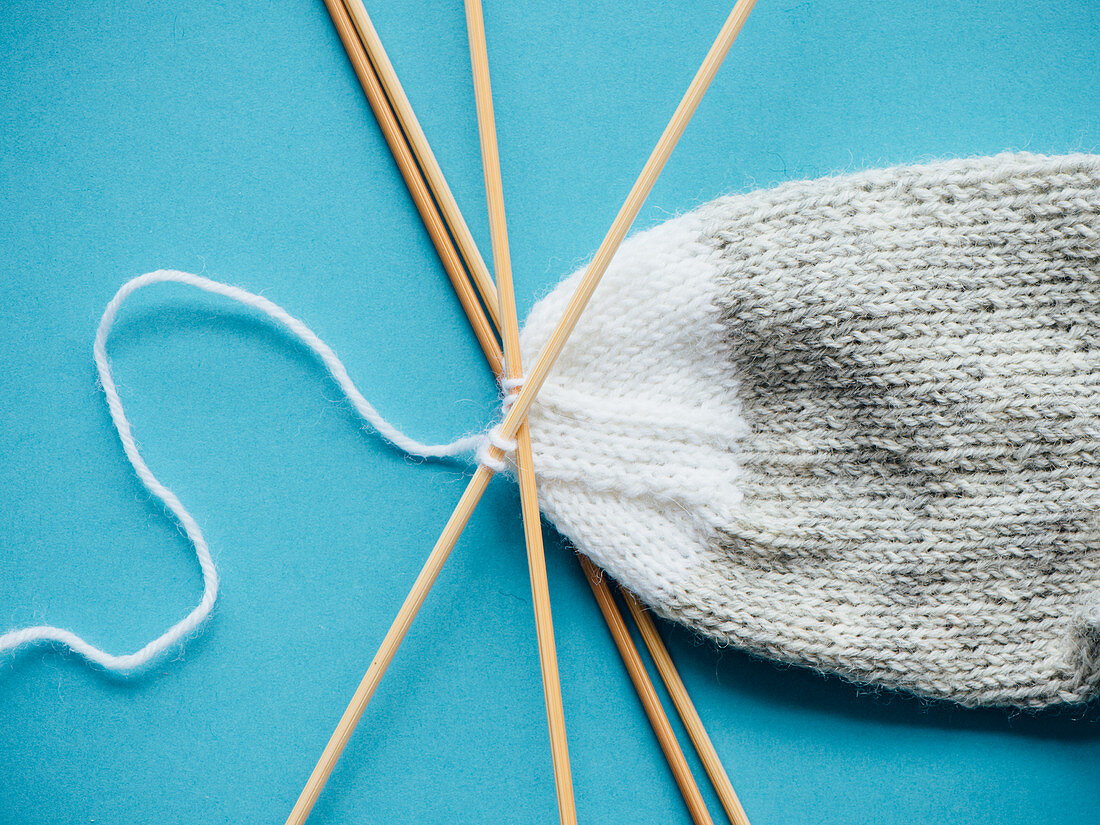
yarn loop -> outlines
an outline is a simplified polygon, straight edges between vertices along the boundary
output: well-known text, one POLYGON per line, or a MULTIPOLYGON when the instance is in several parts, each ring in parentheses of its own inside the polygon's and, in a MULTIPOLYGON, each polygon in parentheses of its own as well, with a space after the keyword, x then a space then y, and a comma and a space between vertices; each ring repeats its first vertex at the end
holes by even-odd
MULTIPOLYGON (((179 524, 193 546, 203 577, 203 594, 198 604, 183 618, 161 635, 134 653, 114 656, 89 643, 69 630, 51 626, 38 626, 16 629, 0 635, 0 652, 35 644, 55 643, 66 647, 90 662, 112 671, 123 672, 132 671, 147 664, 195 630, 209 615, 216 600, 219 582, 208 544, 197 522, 174 493, 153 474, 139 451, 114 380, 106 349, 106 342, 121 305, 135 291, 154 284, 173 282, 195 287, 206 292, 222 296, 259 311, 284 327, 318 357, 354 409, 378 434, 406 454, 429 459, 443 459, 472 453, 489 456, 488 444, 508 452, 516 446, 501 438, 497 431, 466 436, 445 444, 425 444, 406 435, 380 415, 355 386, 335 352, 302 322, 268 299, 242 289, 186 272, 159 270, 135 278, 123 285, 108 304, 99 323, 93 347, 94 359, 111 417, 127 457, 143 486, 162 502, 179 524)), ((502 462, 486 464, 495 471, 502 462)))
MULTIPOLYGON (((507 455, 513 454, 518 444, 514 439, 505 438, 501 432, 499 424, 490 430, 478 450, 476 456, 478 463, 497 473, 503 473, 509 469, 508 465, 504 460, 494 457, 491 451, 491 446, 496 448, 507 455)), ((524 384, 524 377, 504 378, 500 380, 502 395, 501 405, 502 413, 502 420, 506 416, 517 399, 524 384)))

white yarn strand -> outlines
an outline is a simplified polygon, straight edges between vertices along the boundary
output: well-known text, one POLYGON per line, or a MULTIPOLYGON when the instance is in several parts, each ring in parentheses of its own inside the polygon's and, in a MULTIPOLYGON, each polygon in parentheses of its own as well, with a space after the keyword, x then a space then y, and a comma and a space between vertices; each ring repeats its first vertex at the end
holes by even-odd
POLYGON ((167 631, 134 653, 115 655, 103 651, 66 629, 50 626, 36 626, 14 630, 0 635, 0 653, 28 645, 52 642, 65 646, 85 659, 111 671, 126 672, 142 667, 195 630, 209 615, 217 597, 218 575, 207 543, 198 524, 174 493, 156 478, 140 454, 113 377, 106 349, 106 342, 121 305, 135 291, 154 284, 170 282, 188 285, 232 300, 263 313, 283 326, 318 357, 356 411, 381 436, 407 454, 425 458, 445 458, 473 452, 486 453, 485 444, 492 443, 503 448, 491 435, 479 434, 464 437, 446 444, 429 445, 410 438, 384 419, 358 390, 333 350, 302 322, 268 299, 242 289, 189 273, 167 270, 159 270, 135 278, 123 285, 108 304, 99 323, 93 349, 95 363, 113 423, 117 431, 126 456, 144 487, 170 511, 193 546, 203 577, 203 594, 195 608, 167 631))
MULTIPOLYGON (((495 447, 507 454, 513 453, 517 447, 517 442, 513 439, 505 438, 501 433, 499 424, 490 430, 477 450, 476 457, 477 462, 498 474, 505 472, 508 468, 507 462, 497 459, 491 454, 490 447, 495 447)), ((500 382, 502 393, 501 405, 502 417, 506 417, 511 408, 514 404, 524 384, 524 378, 503 378, 500 382)))

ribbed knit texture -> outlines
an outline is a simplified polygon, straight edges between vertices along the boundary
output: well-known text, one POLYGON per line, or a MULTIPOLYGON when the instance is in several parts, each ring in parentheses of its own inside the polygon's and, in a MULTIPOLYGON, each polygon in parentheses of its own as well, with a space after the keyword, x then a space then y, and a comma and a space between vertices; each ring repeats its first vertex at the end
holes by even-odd
MULTIPOLYGON (((1001 155, 788 184, 773 190, 724 198, 626 241, 531 413, 542 506, 562 532, 658 611, 720 640, 774 657, 962 703, 1034 706, 1087 700, 1100 687, 1100 156, 1001 155)), ((525 358, 533 358, 571 293, 576 274, 534 307, 524 331, 525 358)))

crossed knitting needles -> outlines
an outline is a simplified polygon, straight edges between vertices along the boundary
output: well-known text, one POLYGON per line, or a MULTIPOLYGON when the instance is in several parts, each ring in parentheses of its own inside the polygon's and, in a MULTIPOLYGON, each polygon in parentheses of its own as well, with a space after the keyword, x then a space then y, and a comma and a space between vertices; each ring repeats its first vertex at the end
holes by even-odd
MULTIPOLYGON (((497 468, 503 467, 504 448, 514 445, 560 820, 563 825, 576 822, 530 438, 526 423, 527 412, 756 1, 738 0, 701 65, 582 278, 558 324, 526 377, 522 368, 482 11, 480 0, 465 0, 465 4, 496 284, 492 280, 361 0, 324 0, 375 115, 488 362, 511 395, 511 404, 489 447, 425 563, 287 819, 287 825, 303 825, 353 731, 497 468)), ((696 825, 708 825, 712 821, 607 583, 588 558, 579 559, 696 825)), ((651 620, 631 594, 623 595, 731 822, 747 825, 745 814, 683 684, 651 620)))

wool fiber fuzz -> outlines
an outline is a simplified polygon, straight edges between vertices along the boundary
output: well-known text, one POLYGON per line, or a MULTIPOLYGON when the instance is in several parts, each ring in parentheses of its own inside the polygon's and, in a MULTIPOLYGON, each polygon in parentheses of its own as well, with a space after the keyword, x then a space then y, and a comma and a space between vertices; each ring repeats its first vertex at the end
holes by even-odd
POLYGON ((95 336, 93 355, 110 416, 126 456, 141 483, 150 494, 159 499, 193 545, 203 578, 203 595, 195 607, 158 637, 133 653, 115 654, 104 651, 68 629, 46 625, 18 628, 0 634, 0 653, 38 645, 65 646, 89 662, 115 672, 124 673, 136 671, 165 654, 201 626, 212 612, 218 592, 219 580, 209 547, 198 523, 175 494, 156 477, 141 454, 115 382, 107 350, 107 341, 119 311, 130 295, 143 288, 166 283, 182 284, 229 299, 263 314, 286 330, 315 355, 358 415, 393 446, 409 455, 425 458, 447 458, 476 450, 480 454, 485 443, 494 438, 490 433, 467 436, 446 444, 424 444, 408 436, 384 419, 359 391, 333 350, 302 322, 265 297, 196 274, 167 270, 158 270, 132 279, 121 287, 106 307, 95 336))
MULTIPOLYGON (((1009 154, 786 184, 773 190, 722 198, 626 241, 534 405, 530 418, 542 507, 565 536, 659 612, 727 644, 872 683, 969 704, 1037 706, 1087 701, 1100 687, 1100 157, 1009 154)), ((524 358, 534 359, 572 293, 578 272, 535 306, 523 330, 524 358)))

